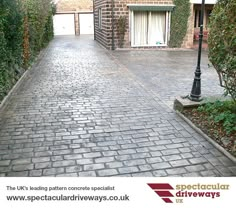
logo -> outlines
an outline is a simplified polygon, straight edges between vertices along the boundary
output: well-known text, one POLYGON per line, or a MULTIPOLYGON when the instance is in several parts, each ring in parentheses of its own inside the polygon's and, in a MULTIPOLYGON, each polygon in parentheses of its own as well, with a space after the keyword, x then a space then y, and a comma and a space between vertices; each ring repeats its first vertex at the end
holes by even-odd
POLYGON ((187 198, 202 198, 215 199, 220 197, 223 190, 229 190, 229 185, 227 184, 222 184, 218 183, 214 184, 202 184, 198 183, 194 184, 178 184, 175 186, 173 186, 168 183, 148 183, 147 185, 166 203, 183 203, 183 200, 187 198))
POLYGON ((169 191, 174 189, 170 184, 164 183, 154 183, 156 184, 151 183, 153 184, 148 184, 151 189, 153 189, 156 194, 160 197, 161 197, 164 202, 169 203, 173 203, 173 202, 170 198, 170 197, 174 197, 172 193, 169 191))

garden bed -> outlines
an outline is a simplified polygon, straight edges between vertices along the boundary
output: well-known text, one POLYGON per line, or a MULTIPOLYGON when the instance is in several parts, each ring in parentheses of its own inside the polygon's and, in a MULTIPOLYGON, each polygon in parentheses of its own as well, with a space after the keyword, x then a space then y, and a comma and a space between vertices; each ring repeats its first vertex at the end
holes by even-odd
POLYGON ((208 104, 198 107, 193 107, 182 110, 183 115, 187 117, 190 120, 200 129, 207 135, 221 146, 235 157, 236 157, 236 108, 235 103, 230 101, 222 102, 218 101, 212 104, 208 104))

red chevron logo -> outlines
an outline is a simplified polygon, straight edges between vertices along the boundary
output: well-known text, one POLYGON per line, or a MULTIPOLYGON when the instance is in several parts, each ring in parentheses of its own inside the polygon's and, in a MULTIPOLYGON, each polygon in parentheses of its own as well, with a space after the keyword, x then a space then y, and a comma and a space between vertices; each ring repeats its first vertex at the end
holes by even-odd
POLYGON ((172 200, 168 197, 174 197, 172 193, 168 190, 172 190, 174 189, 170 184, 164 183, 151 183, 147 185, 149 186, 149 187, 154 190, 155 193, 160 197, 161 197, 164 202, 169 203, 173 203, 172 200))

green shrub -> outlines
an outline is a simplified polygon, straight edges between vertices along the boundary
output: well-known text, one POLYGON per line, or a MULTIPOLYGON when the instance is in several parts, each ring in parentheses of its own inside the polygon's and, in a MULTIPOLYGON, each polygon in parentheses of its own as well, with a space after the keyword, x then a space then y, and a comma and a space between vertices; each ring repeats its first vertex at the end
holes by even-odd
POLYGON ((22 16, 20 4, 18 0, 10 0, 12 1, 5 0, 1 0, 0 3, 0 49, 1 47, 0 56, 0 100, 4 99, 3 98, 14 84, 20 75, 20 67, 22 64, 22 40, 23 35, 22 24, 22 16))
POLYGON ((0 70, 0 102, 15 83, 17 81, 24 71, 22 68, 26 68, 29 66, 29 62, 32 61, 42 48, 46 46, 53 37, 53 24, 52 15, 55 9, 51 4, 51 0, 0 0, 0 70))
POLYGON ((223 125, 224 129, 228 135, 229 134, 235 132, 236 132, 236 106, 234 102, 232 101, 223 101, 225 102, 219 101, 214 102, 216 103, 208 103, 198 108, 198 111, 206 113, 209 117, 209 122, 220 123, 223 125))
POLYGON ((225 88, 226 94, 230 94, 236 103, 236 11, 236 0, 219 0, 215 6, 211 15, 210 22, 210 29, 208 41, 209 49, 209 58, 212 64, 216 70, 218 74, 221 86, 225 88))
POLYGON ((171 19, 171 24, 170 39, 169 46, 172 47, 181 47, 181 45, 186 34, 188 25, 188 19, 190 15, 190 4, 189 0, 173 0, 173 2, 175 5, 174 11, 172 12, 171 19))

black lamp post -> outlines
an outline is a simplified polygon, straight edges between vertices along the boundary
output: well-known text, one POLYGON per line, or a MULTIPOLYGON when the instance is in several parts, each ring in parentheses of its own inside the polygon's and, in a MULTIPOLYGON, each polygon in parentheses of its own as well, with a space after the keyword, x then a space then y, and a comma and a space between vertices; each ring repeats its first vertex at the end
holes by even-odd
POLYGON ((197 65, 195 72, 195 75, 192 87, 191 94, 189 95, 189 99, 193 101, 200 102, 202 100, 201 95, 201 67, 200 69, 201 59, 202 44, 203 36, 203 22, 205 6, 205 0, 202 0, 201 8, 200 25, 199 42, 198 54, 197 65))

